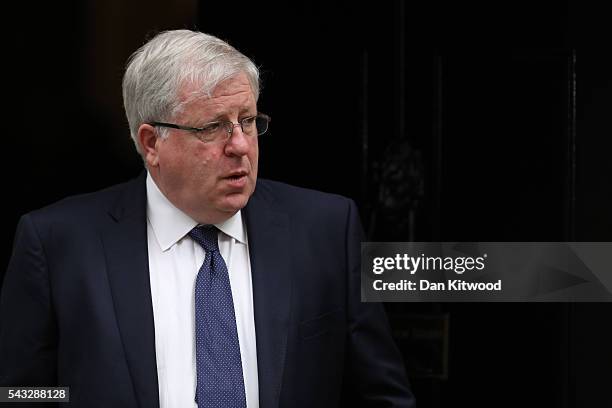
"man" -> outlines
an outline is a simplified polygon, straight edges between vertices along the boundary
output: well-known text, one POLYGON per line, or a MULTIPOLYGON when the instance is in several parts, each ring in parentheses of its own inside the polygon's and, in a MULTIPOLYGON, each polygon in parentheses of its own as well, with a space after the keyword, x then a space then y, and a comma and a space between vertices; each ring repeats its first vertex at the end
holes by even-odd
POLYGON ((305 407, 360 406, 411 407, 415 405, 381 305, 360 303, 359 260, 361 229, 355 205, 348 199, 258 179, 258 136, 266 132, 270 118, 256 110, 260 84, 257 69, 249 59, 216 37, 186 30, 162 32, 133 54, 123 80, 124 103, 132 137, 148 171, 133 181, 91 194, 70 198, 21 218, 0 301, 0 377, 2 385, 69 385, 71 407, 305 407))

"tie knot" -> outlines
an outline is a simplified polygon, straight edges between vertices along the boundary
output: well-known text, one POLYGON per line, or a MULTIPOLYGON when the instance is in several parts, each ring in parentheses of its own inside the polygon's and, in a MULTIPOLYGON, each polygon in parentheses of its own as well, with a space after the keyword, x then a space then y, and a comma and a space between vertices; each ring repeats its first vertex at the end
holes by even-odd
POLYGON ((205 249, 205 251, 210 252, 214 252, 219 250, 218 245, 218 234, 219 230, 213 225, 202 225, 194 227, 189 233, 189 236, 205 249))

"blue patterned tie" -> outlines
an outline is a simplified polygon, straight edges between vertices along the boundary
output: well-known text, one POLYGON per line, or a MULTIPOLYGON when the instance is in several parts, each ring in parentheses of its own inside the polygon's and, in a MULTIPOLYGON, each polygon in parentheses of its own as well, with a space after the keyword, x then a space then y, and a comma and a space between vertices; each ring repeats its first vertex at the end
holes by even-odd
POLYGON ((205 259, 197 275, 195 291, 195 312, 197 379, 196 401, 199 408, 240 408, 246 408, 246 400, 239 343, 231 289, 227 267, 219 251, 218 244, 218 228, 208 225, 195 227, 188 235, 205 249, 205 259))

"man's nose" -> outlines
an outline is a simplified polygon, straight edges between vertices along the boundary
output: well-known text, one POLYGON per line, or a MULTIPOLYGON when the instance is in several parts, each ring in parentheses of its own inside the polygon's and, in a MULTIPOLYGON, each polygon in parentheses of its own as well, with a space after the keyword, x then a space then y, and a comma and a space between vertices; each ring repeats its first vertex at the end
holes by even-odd
POLYGON ((242 125, 239 121, 239 123, 227 122, 227 125, 229 125, 227 128, 228 133, 230 134, 230 139, 233 135, 233 133, 236 127, 239 127, 242 133, 243 131, 242 125))
POLYGON ((231 131, 228 129, 230 136, 226 144, 225 150, 227 154, 234 155, 245 155, 248 151, 251 142, 250 137, 243 132, 241 123, 232 123, 231 131))

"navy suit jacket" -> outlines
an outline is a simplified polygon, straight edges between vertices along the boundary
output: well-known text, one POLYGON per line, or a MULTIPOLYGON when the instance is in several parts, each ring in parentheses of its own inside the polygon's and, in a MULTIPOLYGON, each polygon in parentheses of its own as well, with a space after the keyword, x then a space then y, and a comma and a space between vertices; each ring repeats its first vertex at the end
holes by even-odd
MULTIPOLYGON (((22 386, 49 385, 70 386, 70 407, 159 407, 153 316, 148 266, 145 174, 133 180, 99 192, 70 198, 23 216, 18 225, 13 253, 5 279, 0 300, 0 385, 22 386)), ((408 387, 400 355, 393 343, 382 305, 360 303, 360 243, 362 232, 356 207, 350 199, 259 179, 255 192, 243 210, 248 232, 252 272, 260 403, 261 407, 333 407, 340 406, 413 407, 414 401, 408 387)))

